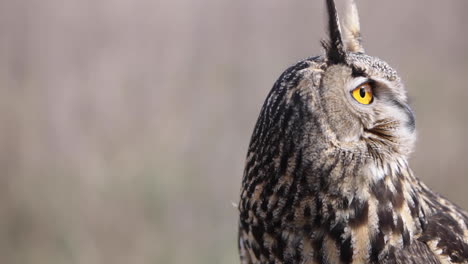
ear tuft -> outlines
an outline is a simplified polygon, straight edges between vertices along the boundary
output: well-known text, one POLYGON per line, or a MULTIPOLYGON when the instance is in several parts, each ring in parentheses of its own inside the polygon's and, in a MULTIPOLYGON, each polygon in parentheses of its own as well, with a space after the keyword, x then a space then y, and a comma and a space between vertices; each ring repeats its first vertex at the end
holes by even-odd
POLYGON ((360 30, 360 25, 358 12, 355 0, 349 0, 349 2, 344 21, 343 28, 343 37, 345 45, 346 50, 350 52, 360 53, 364 53, 364 49, 362 45, 361 35, 360 30))
POLYGON ((328 15, 328 19, 329 41, 328 43, 322 42, 322 46, 323 45, 327 53, 328 62, 331 64, 337 64, 341 63, 346 64, 346 52, 343 44, 339 19, 336 9, 334 0, 326 0, 328 15))

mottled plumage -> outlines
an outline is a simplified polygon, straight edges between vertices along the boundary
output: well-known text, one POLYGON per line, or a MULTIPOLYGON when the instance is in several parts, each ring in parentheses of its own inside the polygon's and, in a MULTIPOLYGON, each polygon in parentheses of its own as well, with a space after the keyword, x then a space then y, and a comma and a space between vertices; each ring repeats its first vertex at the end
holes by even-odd
MULTIPOLYGON (((406 91, 397 73, 386 63, 379 59, 365 54, 361 44, 356 7, 351 3, 342 35, 333 0, 328 0, 330 40, 324 44, 326 55, 308 58, 287 69, 275 83, 264 104, 253 133, 248 151, 240 198, 239 245, 241 263, 436 263, 468 263, 468 215, 455 205, 432 191, 412 174, 407 158, 413 149, 415 138, 415 118, 407 102, 406 91), (352 93, 360 87, 371 87, 372 100, 367 104, 359 103, 352 93)), ((356 91, 364 98, 365 93, 363 89, 356 91)))

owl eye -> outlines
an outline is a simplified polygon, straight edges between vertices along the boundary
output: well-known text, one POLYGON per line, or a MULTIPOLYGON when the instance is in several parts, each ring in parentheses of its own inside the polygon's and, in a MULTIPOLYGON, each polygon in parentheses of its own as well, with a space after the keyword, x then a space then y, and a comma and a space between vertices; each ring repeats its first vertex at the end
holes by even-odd
POLYGON ((351 93, 354 99, 359 103, 367 105, 372 103, 373 99, 372 87, 368 82, 366 83, 361 84, 354 89, 351 93))

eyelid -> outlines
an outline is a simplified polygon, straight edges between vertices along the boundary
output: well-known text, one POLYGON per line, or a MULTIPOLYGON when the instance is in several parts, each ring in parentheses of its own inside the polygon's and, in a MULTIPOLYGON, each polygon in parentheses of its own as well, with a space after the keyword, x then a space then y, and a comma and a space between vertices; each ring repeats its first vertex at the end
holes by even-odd
POLYGON ((348 91, 351 92, 357 87, 361 85, 366 83, 370 83, 371 87, 373 87, 373 83, 371 79, 364 77, 356 77, 358 78, 354 78, 349 85, 348 91))

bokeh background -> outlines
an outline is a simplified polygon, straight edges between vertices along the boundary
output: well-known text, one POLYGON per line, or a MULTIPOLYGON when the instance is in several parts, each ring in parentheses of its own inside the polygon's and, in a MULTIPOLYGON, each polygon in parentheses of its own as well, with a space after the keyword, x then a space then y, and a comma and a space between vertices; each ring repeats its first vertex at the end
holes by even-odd
MULTIPOLYGON (((232 204, 237 202, 248 141, 264 98, 276 79, 286 67, 305 57, 322 53, 319 40, 325 38, 323 1, 301 0, 177 0, 33 0, 13 1, 1 0, 0 8, 0 263, 12 264, 71 263, 86 264, 115 263, 238 263, 236 240, 237 213, 232 204)), ((436 190, 468 209, 468 143, 466 136, 468 125, 468 15, 468 1, 405 0, 383 1, 361 0, 359 4, 363 35, 367 52, 386 60, 397 69, 405 81, 417 116, 418 142, 411 162, 416 174, 436 190)))

